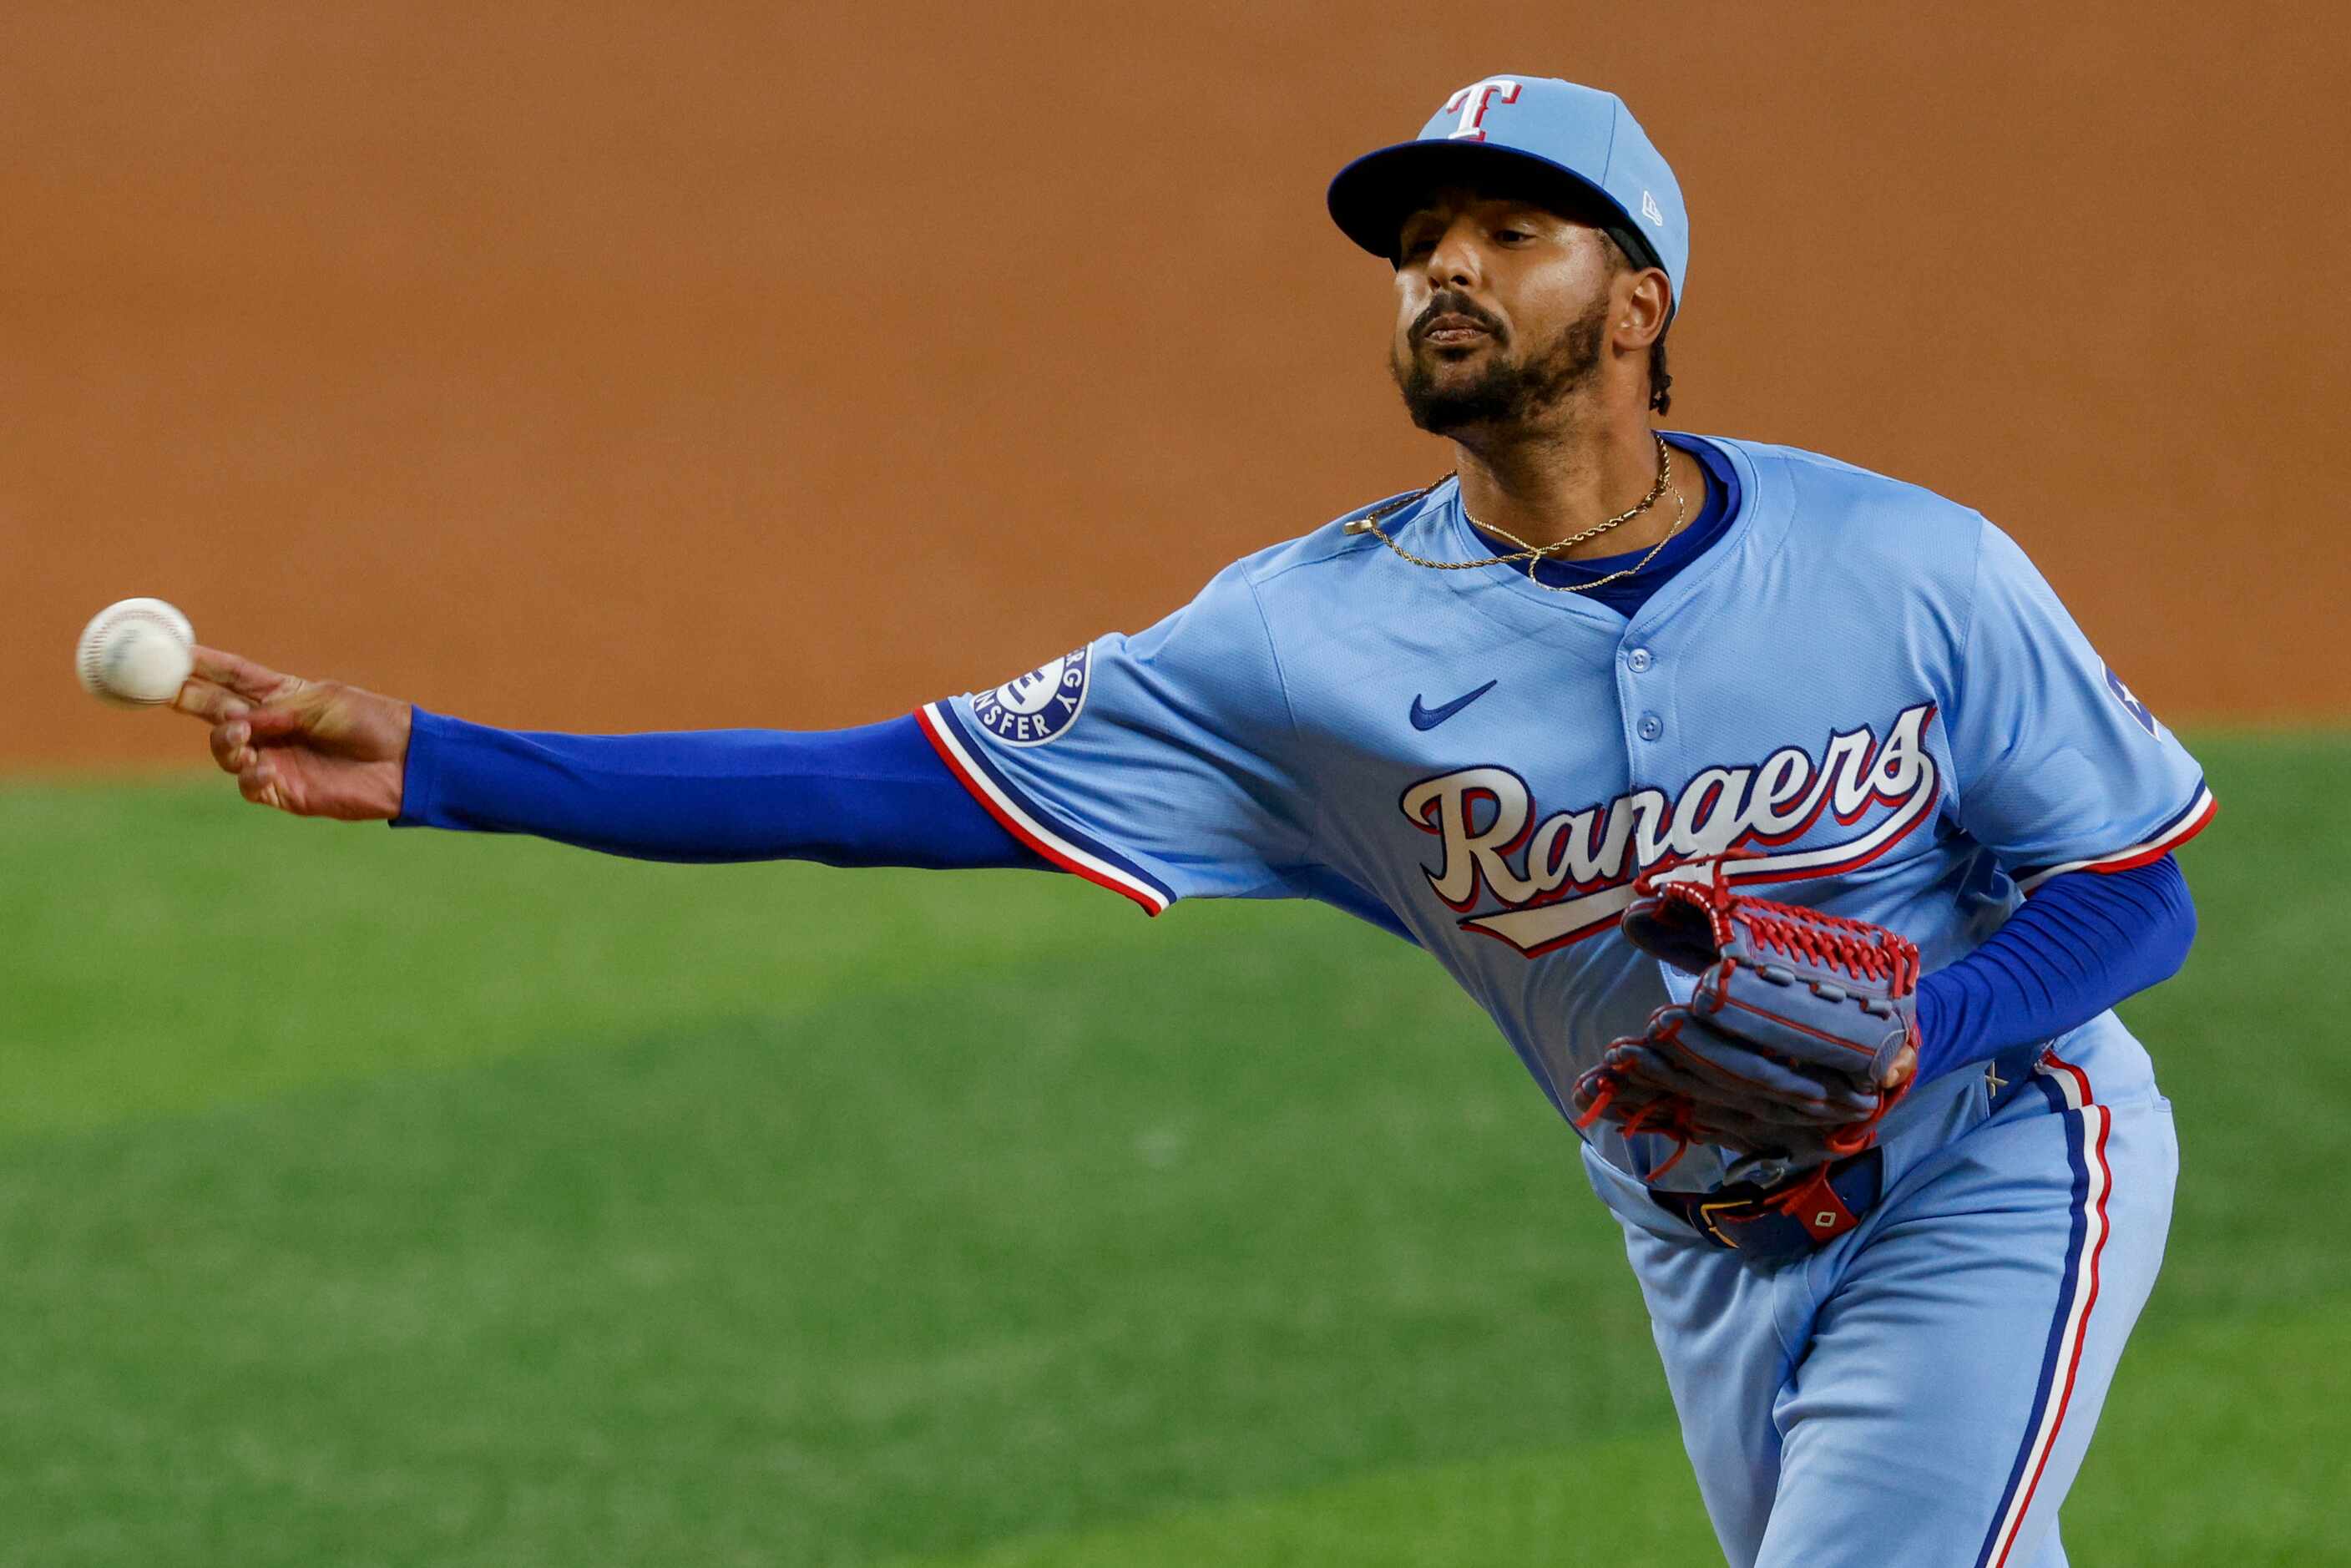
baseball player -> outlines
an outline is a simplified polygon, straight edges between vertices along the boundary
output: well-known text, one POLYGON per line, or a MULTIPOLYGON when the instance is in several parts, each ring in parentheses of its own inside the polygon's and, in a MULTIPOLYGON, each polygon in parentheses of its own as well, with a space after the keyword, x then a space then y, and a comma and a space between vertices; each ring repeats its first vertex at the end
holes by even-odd
POLYGON ((1504 73, 1452 91, 1416 137, 1349 163, 1328 193, 1341 230, 1394 267, 1393 370, 1413 422, 1451 443, 1452 473, 1235 563, 1156 626, 1095 639, 1014 680, 858 730, 588 737, 496 731, 204 649, 177 706, 210 724, 213 755, 251 800, 297 813, 543 836, 636 857, 1059 868, 1158 913, 1185 896, 1312 897, 1424 947, 1483 1006, 1549 1099, 1582 1133, 1590 1183, 1620 1220, 1712 1524, 1734 1565, 2062 1565, 2057 1517, 2162 1254, 2177 1166, 2171 1113, 2113 1004, 2175 972, 2193 937, 2194 915, 2173 853, 2215 810, 2195 761, 2099 657, 2016 543, 1976 512, 1921 489, 1801 450, 1656 429, 1671 400, 1665 341, 1684 299, 1689 224, 1673 172, 1617 97, 1565 81, 1504 73))

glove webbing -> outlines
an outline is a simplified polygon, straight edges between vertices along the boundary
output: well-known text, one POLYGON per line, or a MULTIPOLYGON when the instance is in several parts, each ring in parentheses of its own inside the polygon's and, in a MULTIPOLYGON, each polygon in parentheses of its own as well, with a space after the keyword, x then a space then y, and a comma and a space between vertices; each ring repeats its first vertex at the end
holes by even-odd
POLYGON ((1800 906, 1734 893, 1726 875, 1728 865, 1752 853, 1736 851, 1715 859, 1707 883, 1657 882, 1658 873, 1643 877, 1635 883, 1635 894, 1687 906, 1705 915, 1717 953, 1731 946, 1739 929, 1745 929, 1754 946, 1778 951, 1802 961, 1842 970, 1855 977, 1878 982, 1897 997, 1915 990, 1920 964, 1917 945, 1889 929, 1800 906))

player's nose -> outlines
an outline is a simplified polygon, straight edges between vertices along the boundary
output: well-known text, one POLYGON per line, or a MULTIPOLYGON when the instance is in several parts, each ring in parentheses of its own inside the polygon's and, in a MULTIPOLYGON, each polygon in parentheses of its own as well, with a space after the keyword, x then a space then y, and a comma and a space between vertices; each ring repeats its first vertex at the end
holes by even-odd
POLYGON ((1422 267, 1432 289, 1452 287, 1475 288, 1481 274, 1477 226, 1465 217, 1448 225, 1422 259, 1422 267))

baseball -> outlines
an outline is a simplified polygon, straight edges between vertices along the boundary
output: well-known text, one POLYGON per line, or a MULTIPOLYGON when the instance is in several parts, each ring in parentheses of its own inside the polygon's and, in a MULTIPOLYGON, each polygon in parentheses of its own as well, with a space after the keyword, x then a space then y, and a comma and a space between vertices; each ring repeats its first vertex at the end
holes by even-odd
POLYGON ((192 671, 194 635, 189 620, 172 604, 155 598, 131 598, 116 602, 99 612, 82 632, 77 647, 76 672, 83 689, 103 701, 127 707, 154 706, 170 702, 192 671))

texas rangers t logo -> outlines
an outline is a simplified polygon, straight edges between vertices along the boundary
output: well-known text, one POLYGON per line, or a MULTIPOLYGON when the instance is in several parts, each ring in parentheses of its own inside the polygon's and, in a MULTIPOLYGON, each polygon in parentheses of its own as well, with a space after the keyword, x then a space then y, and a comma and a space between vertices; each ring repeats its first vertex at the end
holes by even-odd
POLYGON ((1489 78, 1458 90, 1445 103, 1443 111, 1458 113, 1460 117, 1457 129, 1449 133, 1448 139, 1483 141, 1487 138, 1482 122, 1491 100, 1498 97, 1505 104, 1516 102, 1520 95, 1522 84, 1511 78, 1489 78))

